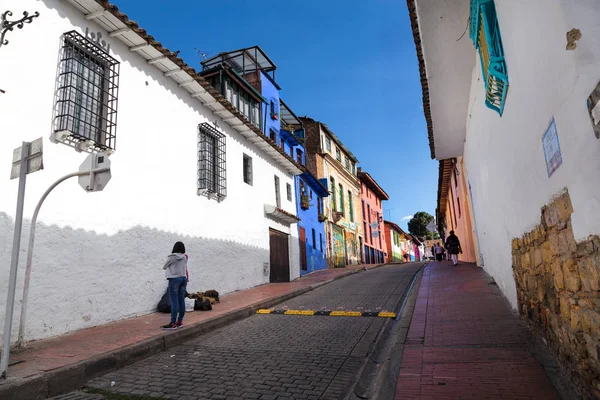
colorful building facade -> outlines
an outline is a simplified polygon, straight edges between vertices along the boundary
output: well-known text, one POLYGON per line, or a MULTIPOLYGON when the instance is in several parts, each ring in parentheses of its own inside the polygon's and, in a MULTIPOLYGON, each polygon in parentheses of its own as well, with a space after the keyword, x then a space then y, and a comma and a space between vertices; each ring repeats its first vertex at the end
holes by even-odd
POLYGON ((402 262, 403 261, 401 238, 403 231, 398 225, 390 221, 384 221, 384 228, 386 247, 386 262, 402 262))
POLYGON ((469 189, 468 184, 465 180, 466 173, 464 169, 463 159, 461 157, 453 159, 439 161, 438 206, 436 213, 436 218, 438 226, 438 231, 441 237, 446 238, 450 231, 454 231, 461 243, 463 253, 458 255, 459 261, 466 262, 479 263, 477 244, 475 238, 469 189))
MULTIPOLYGON (((327 268, 326 250, 327 246, 325 227, 324 206, 323 201, 329 194, 325 180, 321 181, 307 169, 302 174, 295 177, 295 187, 297 210, 297 216, 301 219, 298 223, 300 246, 300 274, 304 275, 308 273, 327 268)), ((286 104, 281 102, 282 117, 281 132, 285 135, 294 129, 287 121, 298 121, 286 104)), ((305 166, 306 160, 306 154, 304 145, 304 129, 302 128, 299 143, 294 149, 298 162, 305 166)))
POLYGON ((357 177, 357 167, 358 159, 345 147, 341 141, 325 124, 303 116, 301 120, 305 129, 305 143, 307 155, 307 168, 320 179, 326 180, 330 195, 324 199, 323 218, 327 220, 326 224, 327 260, 328 265, 334 267, 342 267, 349 264, 357 264, 361 262, 362 256, 363 231, 361 225, 362 221, 358 206, 360 199, 360 184, 357 177))
POLYGON ((377 264, 385 262, 387 255, 387 247, 383 214, 382 201, 389 200, 389 196, 368 173, 358 168, 358 177, 361 185, 360 190, 361 208, 362 224, 364 241, 363 248, 363 256, 362 261, 367 264, 377 264))

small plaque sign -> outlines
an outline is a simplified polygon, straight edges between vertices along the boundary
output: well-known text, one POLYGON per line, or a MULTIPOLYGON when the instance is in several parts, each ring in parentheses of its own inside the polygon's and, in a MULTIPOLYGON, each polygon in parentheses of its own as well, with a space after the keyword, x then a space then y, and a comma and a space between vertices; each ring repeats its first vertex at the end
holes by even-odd
POLYGON ((548 177, 551 177, 555 170, 559 168, 562 163, 562 158, 558 136, 557 130, 554 117, 553 117, 547 129, 544 134, 542 139, 544 152, 546 163, 548 177))

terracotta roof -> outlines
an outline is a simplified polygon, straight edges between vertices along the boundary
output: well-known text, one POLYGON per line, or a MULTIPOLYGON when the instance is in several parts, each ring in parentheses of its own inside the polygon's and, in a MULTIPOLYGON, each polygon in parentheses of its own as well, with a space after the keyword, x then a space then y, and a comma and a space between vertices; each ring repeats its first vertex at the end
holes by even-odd
POLYGON ((125 14, 119 11, 117 6, 105 0, 94 0, 101 6, 121 21, 130 29, 141 37, 149 44, 192 77, 226 109, 234 115, 256 134, 268 143, 296 167, 303 172, 307 169, 299 164, 291 157, 286 153, 273 141, 255 126, 213 87, 193 68, 191 67, 178 56, 178 52, 173 52, 165 47, 145 30, 138 25, 138 23, 132 20, 125 14))
POLYGON ((422 89, 422 98, 424 115, 427 123, 430 150, 432 159, 435 159, 435 148, 433 130, 433 125, 431 115, 431 110, 429 93, 427 76, 420 34, 420 30, 419 26, 415 0, 407 0, 407 3, 416 50, 419 66, 420 77, 422 89))
POLYGON ((294 214, 292 214, 282 209, 283 208, 276 207, 277 212, 281 212, 280 213, 285 215, 291 218, 297 220, 295 221, 300 221, 301 219, 297 216, 294 214))
POLYGON ((385 220, 384 223, 385 224, 387 224, 393 229, 400 233, 405 233, 396 223, 389 221, 385 220))
POLYGON ((422 245, 422 243, 420 239, 414 235, 410 234, 411 239, 412 237, 413 242, 414 242, 418 245, 422 245))
POLYGON ((357 174, 359 179, 366 184, 368 188, 372 190, 381 200, 390 200, 388 195, 371 176, 370 174, 361 170, 361 168, 358 168, 358 172, 357 174))

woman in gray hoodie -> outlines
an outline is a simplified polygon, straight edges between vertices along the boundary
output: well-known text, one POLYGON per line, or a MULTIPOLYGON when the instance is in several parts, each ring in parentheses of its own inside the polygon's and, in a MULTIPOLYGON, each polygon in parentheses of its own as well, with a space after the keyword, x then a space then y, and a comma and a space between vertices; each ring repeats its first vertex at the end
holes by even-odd
POLYGON ((185 254, 185 245, 181 242, 176 242, 171 253, 168 257, 163 267, 166 273, 166 277, 168 281, 168 290, 171 307, 171 323, 160 327, 165 330, 174 330, 183 326, 182 322, 185 314, 185 300, 187 281, 187 254, 185 254))

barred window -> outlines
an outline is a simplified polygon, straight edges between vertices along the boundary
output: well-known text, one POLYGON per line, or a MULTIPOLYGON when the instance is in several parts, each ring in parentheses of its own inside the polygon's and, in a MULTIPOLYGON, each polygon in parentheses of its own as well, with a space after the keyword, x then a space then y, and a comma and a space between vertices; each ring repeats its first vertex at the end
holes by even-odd
POLYGON ((292 201, 292 189, 291 184, 287 183, 286 185, 287 193, 287 199, 288 201, 292 201))
POLYGON ((214 198, 221 202, 226 196, 226 149, 225 136, 216 129, 210 123, 203 123, 198 125, 198 195, 202 195, 210 198, 214 198))
POLYGON ((276 205, 279 209, 281 207, 280 188, 280 182, 279 177, 275 175, 274 178, 275 193, 276 199, 276 205))
POLYGON ((253 185, 252 168, 252 158, 244 153, 243 158, 243 178, 245 183, 252 186, 253 185))
POLYGON ((55 107, 54 132, 53 139, 78 148, 80 143, 85 142, 89 144, 84 148, 89 151, 99 151, 114 150, 116 145, 116 133, 117 103, 119 72, 119 62, 108 54, 103 48, 75 31, 71 31, 64 34, 59 63, 55 107))

